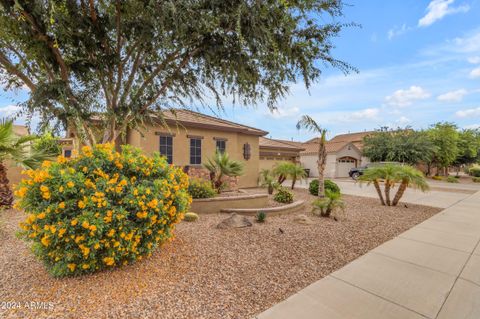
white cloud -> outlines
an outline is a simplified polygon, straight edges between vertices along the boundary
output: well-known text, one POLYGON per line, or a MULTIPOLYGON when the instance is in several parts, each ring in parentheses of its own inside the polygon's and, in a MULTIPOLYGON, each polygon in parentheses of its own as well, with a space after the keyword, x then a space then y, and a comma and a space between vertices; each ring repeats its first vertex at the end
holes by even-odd
POLYGON ((295 116, 299 113, 300 109, 297 107, 279 107, 271 112, 265 113, 269 116, 273 118, 277 119, 295 116))
POLYGON ((470 117, 475 117, 480 116, 480 107, 475 108, 462 110, 457 111, 455 114, 456 116, 461 118, 470 117))
POLYGON ((470 7, 468 5, 464 5, 456 7, 451 7, 455 0, 432 0, 429 4, 426 10, 427 12, 418 22, 418 27, 425 27, 430 25, 448 15, 463 12, 463 13, 469 11, 470 7))
POLYGON ((16 105, 5 105, 7 106, 0 107, 0 118, 7 117, 15 116, 20 109, 20 107, 16 105))
POLYGON ((417 86, 412 86, 407 89, 401 89, 396 91, 391 95, 385 98, 387 104, 391 106, 402 107, 410 105, 414 102, 418 100, 426 99, 431 95, 421 87, 417 86))
POLYGON ((480 124, 469 124, 471 125, 466 125, 462 127, 465 129, 480 129, 480 124))
POLYGON ((410 123, 411 123, 411 120, 408 118, 404 116, 402 116, 397 120, 394 122, 399 126, 405 126, 410 123))
POLYGON ((477 64, 480 63, 480 56, 472 56, 474 57, 470 57, 467 59, 469 63, 473 64, 477 64))
POLYGON ((458 102, 462 101, 464 96, 469 93, 468 92, 468 91, 464 89, 460 89, 458 90, 452 91, 442 94, 437 97, 437 100, 445 102, 458 102))
POLYGON ((411 30, 411 28, 406 26, 406 24, 404 24, 400 27, 398 27, 396 26, 388 31, 387 35, 389 40, 392 40, 394 37, 402 35, 411 30))
POLYGON ((480 76, 480 67, 474 69, 469 73, 471 74, 469 74, 471 78, 479 78, 480 76))
POLYGON ((353 122, 351 121, 369 120, 376 119, 380 112, 380 108, 368 108, 361 110, 343 114, 341 118, 337 119, 340 121, 353 122))

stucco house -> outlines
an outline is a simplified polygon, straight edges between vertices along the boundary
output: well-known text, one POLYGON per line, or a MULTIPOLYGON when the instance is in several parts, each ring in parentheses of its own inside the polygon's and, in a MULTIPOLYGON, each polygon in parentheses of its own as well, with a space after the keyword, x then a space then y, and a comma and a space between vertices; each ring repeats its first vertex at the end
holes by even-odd
POLYGON ((140 148, 149 153, 157 151, 166 156, 169 163, 182 167, 192 177, 208 178, 208 174, 202 164, 206 162, 208 158, 212 157, 217 149, 221 151, 226 151, 232 159, 243 162, 245 167, 244 174, 234 181, 236 187, 254 187, 258 184, 259 160, 259 138, 269 133, 262 130, 188 110, 178 109, 173 113, 168 111, 163 113, 166 126, 160 122, 156 125, 149 125, 141 131, 129 130, 126 135, 126 143, 140 148))
MULTIPOLYGON (((326 142, 326 147, 327 153, 325 175, 326 177, 331 178, 348 177, 348 173, 351 168, 362 166, 369 163, 369 159, 363 156, 362 157, 363 138, 373 132, 369 131, 363 132, 351 133, 338 135, 326 142)), ((318 161, 318 138, 315 138, 308 141, 303 144, 305 150, 300 153, 300 162, 303 167, 310 170, 310 177, 318 177, 317 159, 318 161)))
POLYGON ((295 163, 300 163, 300 152, 305 149, 300 142, 296 142, 283 140, 273 139, 264 137, 260 137, 259 142, 259 152, 260 156, 259 169, 272 169, 276 163, 284 161, 289 161, 295 163))

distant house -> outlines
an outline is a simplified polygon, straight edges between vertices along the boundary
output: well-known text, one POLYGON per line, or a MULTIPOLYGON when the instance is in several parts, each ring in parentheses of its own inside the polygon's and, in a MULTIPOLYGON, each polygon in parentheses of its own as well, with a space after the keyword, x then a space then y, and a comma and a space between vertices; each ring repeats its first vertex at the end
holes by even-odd
MULTIPOLYGON (((362 166, 368 163, 369 159, 362 156, 363 142, 363 138, 374 132, 359 132, 357 133, 353 133, 337 135, 326 143, 327 155, 327 163, 325 171, 325 176, 329 178, 348 177, 348 173, 351 168, 362 166)), ((315 138, 303 143, 304 151, 300 152, 300 162, 305 168, 310 170, 310 176, 314 177, 318 177, 318 168, 317 164, 318 158, 318 138, 315 138)))
POLYGON ((260 137, 259 142, 259 148, 260 158, 259 169, 272 169, 277 162, 287 161, 295 163, 300 163, 300 152, 305 150, 301 142, 297 142, 260 137))

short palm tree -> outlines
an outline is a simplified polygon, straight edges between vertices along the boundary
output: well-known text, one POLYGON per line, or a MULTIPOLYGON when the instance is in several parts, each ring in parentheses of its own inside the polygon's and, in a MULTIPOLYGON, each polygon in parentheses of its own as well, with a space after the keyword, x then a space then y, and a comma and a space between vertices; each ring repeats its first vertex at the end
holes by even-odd
POLYGON ((219 194, 224 187, 224 176, 232 177, 236 177, 242 175, 244 166, 241 162, 235 160, 231 160, 226 152, 219 152, 217 151, 211 159, 208 159, 204 166, 210 173, 210 177, 213 186, 219 194))
POLYGON ((264 187, 267 187, 268 191, 268 194, 272 195, 274 190, 278 185, 278 184, 271 170, 267 169, 262 169, 260 173, 260 185, 264 187))
POLYGON ((410 166, 402 166, 402 169, 398 170, 396 174, 396 178, 401 183, 393 200, 392 205, 396 206, 402 197, 407 187, 410 187, 420 189, 423 193, 429 189, 429 186, 422 172, 410 166))
POLYGON ((317 161, 319 177, 318 178, 319 182, 318 195, 320 197, 325 197, 324 177, 324 173, 326 165, 326 159, 327 155, 326 146, 326 136, 327 130, 320 127, 313 118, 307 115, 303 115, 296 125, 297 129, 301 129, 303 128, 311 131, 315 133, 319 134, 318 142, 319 146, 318 153, 318 159, 317 161))
POLYGON ((38 137, 31 135, 19 136, 14 133, 13 128, 13 121, 8 119, 1 119, 0 122, 0 207, 10 207, 13 202, 13 194, 7 176, 7 169, 4 161, 9 160, 20 166, 27 168, 37 168, 43 161, 51 158, 49 154, 47 154, 40 150, 33 150, 30 143, 38 137))
POLYGON ((290 177, 292 181, 291 188, 292 189, 294 189, 295 184, 297 180, 302 180, 306 178, 307 176, 306 172, 303 167, 297 164, 295 164, 292 168, 290 172, 290 177))
POLYGON ((358 180, 362 183, 365 182, 369 184, 373 184, 380 199, 382 205, 387 206, 396 206, 403 195, 407 187, 413 187, 425 191, 429 188, 424 176, 419 170, 407 165, 396 165, 390 164, 388 165, 371 167, 365 170, 358 180), (398 183, 401 183, 395 195, 393 201, 391 201, 390 196, 391 189, 398 183), (382 195, 382 192, 380 184, 384 184, 384 192, 382 195))
POLYGON ((336 192, 332 192, 328 190, 325 193, 326 196, 323 198, 315 200, 312 204, 313 208, 313 213, 319 210, 321 217, 330 217, 331 214, 337 210, 344 210, 346 205, 344 201, 341 198, 341 194, 336 192))
POLYGON ((285 162, 280 162, 276 164, 272 171, 272 174, 277 177, 277 182, 280 186, 289 177, 292 171, 295 164, 291 162, 283 161, 285 162))

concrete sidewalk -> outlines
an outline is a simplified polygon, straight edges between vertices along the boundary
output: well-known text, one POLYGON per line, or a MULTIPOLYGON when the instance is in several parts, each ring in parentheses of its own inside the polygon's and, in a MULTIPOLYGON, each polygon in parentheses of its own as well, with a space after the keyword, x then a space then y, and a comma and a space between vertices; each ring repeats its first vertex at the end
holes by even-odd
MULTIPOLYGON (((424 193, 418 190, 408 188, 402 198, 400 202, 430 206, 434 207, 443 208, 449 207, 454 204, 468 197, 477 190, 479 190, 478 186, 475 191, 476 185, 472 186, 468 185, 469 189, 464 189, 467 193, 461 192, 452 192, 447 189, 443 190, 432 190, 424 193)), ((373 186, 374 185, 361 184, 352 180, 333 180, 340 187, 342 194, 368 197, 373 198, 378 198, 376 191, 373 186)), ((308 183, 304 182, 295 187, 304 188, 308 188, 308 183)), ((392 192, 392 198, 396 191, 396 187, 392 192)), ((458 188, 458 186, 456 185, 451 188, 458 188)))
POLYGON ((394 318, 465 319, 480 319, 480 191, 467 197, 436 215, 387 242, 326 277, 316 282, 259 315, 258 319, 382 319, 394 318))

